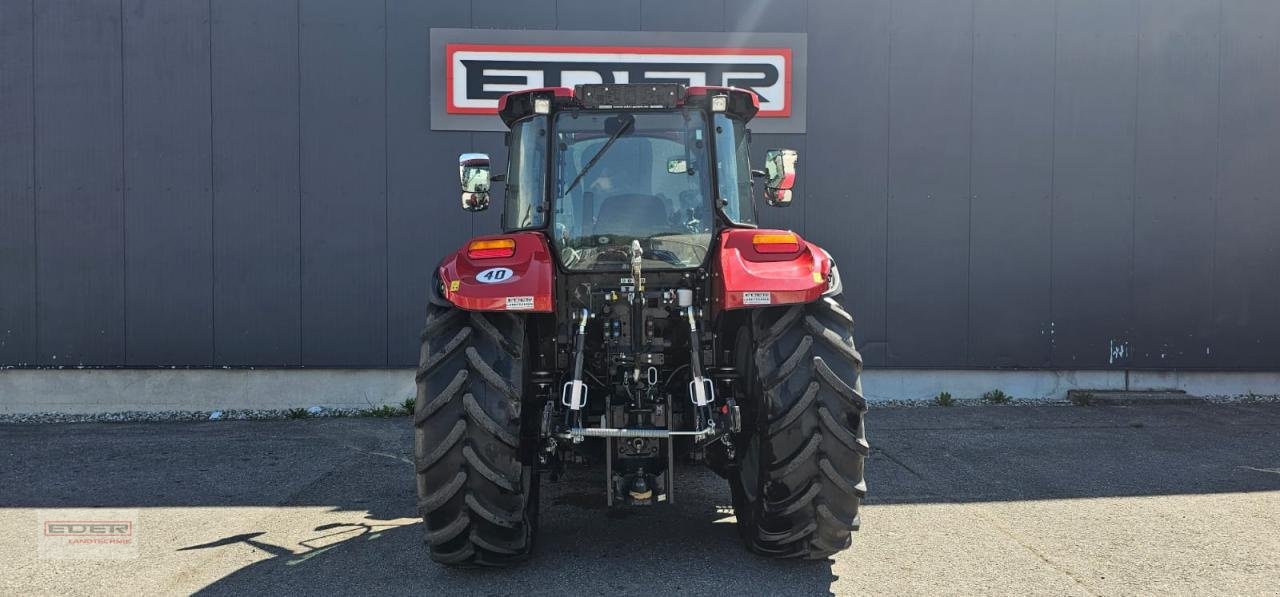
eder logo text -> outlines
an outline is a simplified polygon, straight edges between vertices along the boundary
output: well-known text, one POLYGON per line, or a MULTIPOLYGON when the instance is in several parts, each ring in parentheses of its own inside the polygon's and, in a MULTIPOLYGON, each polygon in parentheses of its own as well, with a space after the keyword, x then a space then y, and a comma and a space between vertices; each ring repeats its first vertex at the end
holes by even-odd
POLYGON ((711 48, 619 46, 579 46, 476 44, 447 44, 446 49, 448 75, 447 112, 458 114, 491 114, 496 112, 499 98, 507 92, 540 87, 573 87, 579 84, 676 83, 691 86, 729 86, 750 89, 758 95, 761 107, 758 117, 787 117, 790 113, 791 50, 787 48, 711 48))
POLYGON ((428 47, 429 109, 432 130, 489 131, 506 132, 504 122, 494 117, 503 94, 534 88, 574 88, 579 85, 676 84, 688 87, 732 87, 754 91, 760 106, 750 125, 755 133, 799 134, 806 132, 808 47, 805 33, 534 30, 431 28, 428 47))
POLYGON ((128 521, 46 521, 44 527, 45 536, 130 536, 132 532, 132 523, 128 521))

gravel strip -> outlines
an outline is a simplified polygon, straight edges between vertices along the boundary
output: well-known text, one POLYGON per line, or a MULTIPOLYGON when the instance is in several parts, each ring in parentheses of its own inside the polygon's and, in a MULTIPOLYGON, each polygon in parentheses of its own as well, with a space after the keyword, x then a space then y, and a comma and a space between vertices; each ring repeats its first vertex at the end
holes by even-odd
MULTIPOLYGON (((113 422, 216 421, 225 420, 271 420, 344 417, 371 417, 408 416, 398 409, 393 415, 386 409, 327 408, 314 406, 309 408, 283 409, 249 409, 210 411, 134 411, 86 414, 42 413, 0 414, 0 424, 92 423, 113 422)), ((1066 400, 1016 399, 996 404, 980 399, 955 399, 951 405, 943 407, 933 400, 873 400, 868 405, 873 409, 960 408, 983 406, 1017 407, 1036 406, 1076 406, 1066 400)), ((1229 396, 1205 396, 1205 402, 1217 404, 1247 404, 1280 402, 1280 395, 1265 395, 1252 394, 1229 396)))
MULTIPOLYGON (((345 417, 389 417, 385 412, 368 409, 311 407, 307 409, 252 409, 212 411, 134 411, 86 414, 44 413, 0 414, 0 424, 94 423, 117 422, 213 421, 230 420, 270 420, 345 417)), ((393 416, 406 416, 402 411, 393 416)))

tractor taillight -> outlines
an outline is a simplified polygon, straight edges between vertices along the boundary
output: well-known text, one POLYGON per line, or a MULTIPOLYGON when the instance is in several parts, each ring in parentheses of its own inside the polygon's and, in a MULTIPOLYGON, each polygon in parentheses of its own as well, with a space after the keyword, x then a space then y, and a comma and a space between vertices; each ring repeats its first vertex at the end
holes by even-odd
POLYGON ((503 239, 481 240, 473 241, 468 245, 467 254, 469 258, 476 259, 502 258, 514 256, 515 251, 515 241, 512 239, 503 239))
POLYGON ((788 253, 795 253, 800 250, 798 238, 793 234, 755 234, 752 240, 754 249, 759 253, 765 254, 788 253))

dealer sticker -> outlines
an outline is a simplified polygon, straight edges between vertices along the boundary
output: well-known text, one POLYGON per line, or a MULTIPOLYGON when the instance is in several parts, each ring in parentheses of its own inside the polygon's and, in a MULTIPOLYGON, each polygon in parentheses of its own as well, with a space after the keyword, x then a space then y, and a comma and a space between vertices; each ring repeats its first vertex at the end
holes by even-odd
POLYGON ((745 305, 767 305, 772 304, 771 292, 743 292, 742 299, 742 303, 745 305))
POLYGON ((506 298, 506 310, 530 310, 534 308, 534 296, 515 296, 506 298))

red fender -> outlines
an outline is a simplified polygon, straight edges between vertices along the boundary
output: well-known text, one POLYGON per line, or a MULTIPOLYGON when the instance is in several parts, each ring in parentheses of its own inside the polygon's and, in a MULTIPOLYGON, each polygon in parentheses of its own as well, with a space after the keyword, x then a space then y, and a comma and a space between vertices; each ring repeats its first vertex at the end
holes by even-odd
POLYGON ((832 263, 826 252, 789 231, 762 229, 729 229, 722 232, 719 247, 719 275, 714 292, 722 309, 736 309, 785 304, 809 303, 817 300, 827 291, 832 263), (756 237, 776 237, 780 235, 794 237, 795 243, 756 244, 756 237))
POLYGON ((439 273, 445 298, 460 308, 475 311, 510 311, 551 312, 553 308, 553 263, 545 235, 533 231, 508 234, 476 237, 440 264, 439 273), (469 247, 476 242, 511 238, 514 242, 514 251, 508 256, 480 258, 469 256, 469 247))

